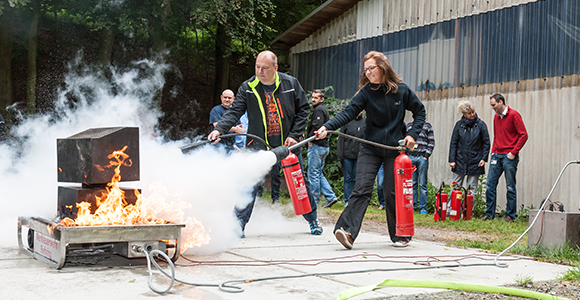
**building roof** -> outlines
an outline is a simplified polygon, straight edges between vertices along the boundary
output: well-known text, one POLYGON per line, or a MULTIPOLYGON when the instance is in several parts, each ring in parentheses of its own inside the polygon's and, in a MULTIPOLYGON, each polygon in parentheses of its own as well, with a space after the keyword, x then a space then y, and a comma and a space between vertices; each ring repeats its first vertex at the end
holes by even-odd
POLYGON ((328 0, 311 13, 280 35, 270 44, 273 46, 280 47, 288 49, 296 45, 311 35, 326 24, 347 11, 362 0, 328 0))

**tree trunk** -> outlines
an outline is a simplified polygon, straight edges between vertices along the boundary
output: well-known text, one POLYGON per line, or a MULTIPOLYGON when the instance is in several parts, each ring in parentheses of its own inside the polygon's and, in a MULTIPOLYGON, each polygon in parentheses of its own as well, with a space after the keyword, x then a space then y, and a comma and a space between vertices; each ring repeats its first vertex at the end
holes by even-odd
POLYGON ((214 106, 221 104, 220 96, 223 91, 224 90, 229 88, 230 65, 230 59, 229 50, 231 42, 231 37, 227 34, 223 25, 219 23, 217 27, 215 50, 216 55, 215 60, 216 65, 215 70, 215 74, 214 89, 213 98, 214 106))
POLYGON ((38 26, 40 15, 40 0, 32 0, 33 14, 29 28, 28 53, 27 87, 27 109, 28 113, 32 114, 36 112, 36 92, 37 62, 37 38, 38 26))
POLYGON ((12 104, 12 71, 11 67, 12 49, 12 25, 10 16, 8 15, 8 11, 5 11, 0 17, 0 113, 4 116, 6 120, 9 120, 6 115, 6 107, 12 104))
MULTIPOLYGON (((152 48, 153 54, 158 55, 160 60, 164 60, 167 48, 167 44, 165 38, 166 34, 165 33, 168 26, 170 17, 172 13, 170 4, 170 0, 163 0, 164 16, 160 18, 155 18, 151 20, 151 24, 149 30, 152 43, 152 48)), ((163 88, 161 88, 155 97, 156 102, 158 107, 162 107, 163 93, 163 88)))
POLYGON ((111 61, 112 53, 113 46, 115 37, 115 33, 112 27, 110 26, 103 29, 101 33, 100 41, 99 62, 103 70, 106 70, 111 61))

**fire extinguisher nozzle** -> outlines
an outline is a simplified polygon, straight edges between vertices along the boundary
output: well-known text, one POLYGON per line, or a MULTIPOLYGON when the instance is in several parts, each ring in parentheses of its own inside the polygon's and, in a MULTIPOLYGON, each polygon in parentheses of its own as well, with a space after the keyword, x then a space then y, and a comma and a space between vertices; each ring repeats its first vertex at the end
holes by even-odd
POLYGON ((280 146, 270 150, 270 151, 274 153, 276 157, 276 163, 279 163, 288 156, 290 151, 288 147, 284 146, 280 146))

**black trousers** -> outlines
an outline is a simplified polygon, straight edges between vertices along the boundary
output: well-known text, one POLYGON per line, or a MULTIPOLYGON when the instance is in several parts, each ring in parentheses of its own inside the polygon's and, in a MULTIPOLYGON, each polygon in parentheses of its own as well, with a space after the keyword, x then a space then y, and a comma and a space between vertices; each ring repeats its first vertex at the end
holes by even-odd
POLYGON ((341 228, 351 234, 354 241, 359 234, 364 216, 372 195, 375 178, 382 163, 384 166, 384 177, 383 188, 385 199, 385 209, 388 229, 390 237, 393 242, 411 239, 407 237, 399 237, 395 235, 396 231, 396 220, 394 163, 396 156, 392 151, 362 146, 357 161, 356 184, 347 206, 340 216, 335 226, 334 231, 341 228))

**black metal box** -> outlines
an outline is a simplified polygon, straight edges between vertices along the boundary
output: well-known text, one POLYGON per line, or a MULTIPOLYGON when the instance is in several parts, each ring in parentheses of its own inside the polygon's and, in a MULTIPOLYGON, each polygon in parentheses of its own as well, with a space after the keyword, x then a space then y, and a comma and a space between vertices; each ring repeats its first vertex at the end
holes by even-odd
POLYGON ((114 175, 115 167, 106 167, 111 164, 108 156, 115 151, 120 150, 127 146, 127 149, 123 152, 129 156, 126 161, 130 160, 130 165, 120 167, 121 181, 136 181, 140 180, 139 156, 139 127, 114 127, 112 128, 92 128, 64 139, 57 139, 57 148, 58 182, 68 182, 92 184, 104 184, 110 182, 114 175))

